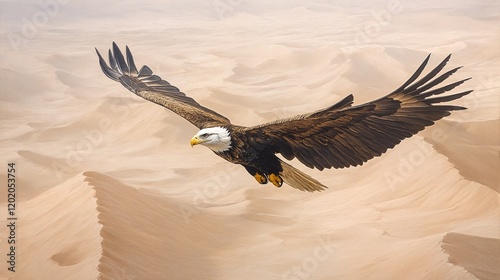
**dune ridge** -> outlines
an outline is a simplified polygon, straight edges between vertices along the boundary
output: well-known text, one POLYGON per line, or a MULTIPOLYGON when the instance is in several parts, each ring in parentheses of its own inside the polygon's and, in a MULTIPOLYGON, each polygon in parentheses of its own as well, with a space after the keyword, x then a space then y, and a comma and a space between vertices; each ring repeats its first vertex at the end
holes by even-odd
MULTIPOLYGON (((101 238, 99 234, 101 227, 97 219, 95 191, 84 182, 84 176, 78 175, 42 193, 31 199, 18 204, 19 212, 17 244, 18 264, 17 269, 14 275, 10 275, 9 279, 31 279, 35 277, 39 279, 73 279, 98 278, 97 267, 99 263, 101 238), (36 270, 36 275, 32 273, 36 270)), ((0 276, 7 277, 9 273, 2 269, 0 276)))
POLYGON ((442 247, 449 256, 449 262, 455 265, 459 265, 475 276, 479 279, 492 280, 500 278, 500 271, 498 268, 498 264, 500 261, 500 257, 497 252, 500 252, 500 239, 496 238, 488 238, 451 232, 445 235, 442 242, 442 247))
POLYGON ((85 180, 95 189, 99 222, 102 226, 101 235, 103 239, 102 244, 102 253, 98 269, 100 274, 100 279, 162 279, 166 277, 172 279, 194 279, 200 277, 215 278, 214 266, 210 257, 210 252, 223 247, 225 243, 216 237, 224 234, 225 228, 224 224, 212 215, 203 214, 190 221, 189 227, 182 226, 186 224, 180 207, 191 207, 181 205, 177 202, 165 197, 159 197, 126 185, 108 176, 94 172, 84 172, 85 180), (179 266, 180 263, 195 263, 197 268, 187 269, 179 266), (215 222, 218 226, 207 230, 206 226, 215 222), (189 248, 184 248, 177 244, 190 244, 189 248))
MULTIPOLYGON (((500 4, 493 1, 378 1, 216 1, 232 5, 223 14, 208 1, 149 1, 147 6, 136 1, 125 0, 119 5, 91 1, 25 1, 5 0, 0 2, 0 85, 0 155, 4 162, 16 162, 19 203, 19 271, 12 275, 0 266, 0 279, 221 279, 264 280, 398 279, 495 279, 499 271, 495 264, 500 236, 500 122, 500 57, 498 32, 500 4), (295 159, 290 163, 330 187, 323 193, 306 193, 284 186, 279 189, 269 185, 260 186, 241 166, 231 165, 202 147, 191 148, 188 141, 198 130, 173 112, 139 98, 101 73, 94 48, 105 53, 113 41, 130 47, 138 67, 145 65, 203 105, 228 117, 235 124, 251 126, 327 107, 353 93, 355 105, 381 97, 400 86, 430 52, 431 68, 452 52, 447 69, 463 66, 449 81, 473 77, 455 91, 475 90, 453 104, 469 108, 456 112, 376 158, 357 168, 318 171, 309 169, 295 159), (60 3, 58 12, 51 17, 43 3, 60 3), (26 36, 21 33, 30 26, 37 29, 26 36), (9 40, 15 35, 22 39, 17 45, 9 40), (36 25, 33 20, 43 20, 46 13, 49 19, 36 25)), ((6 220, 6 201, 0 198, 0 218, 6 220)), ((6 227, 0 227, 0 244, 5 243, 6 227)), ((0 181, 7 181, 6 168, 0 168, 0 181)), ((6 245, 0 246, 0 253, 5 256, 6 245)))

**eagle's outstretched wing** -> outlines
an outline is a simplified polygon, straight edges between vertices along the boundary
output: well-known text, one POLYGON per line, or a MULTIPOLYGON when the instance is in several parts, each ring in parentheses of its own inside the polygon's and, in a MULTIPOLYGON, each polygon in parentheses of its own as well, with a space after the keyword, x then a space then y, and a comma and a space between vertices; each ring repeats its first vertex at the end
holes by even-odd
POLYGON ((134 60, 128 46, 126 48, 126 60, 117 45, 113 42, 112 50, 109 50, 109 60, 110 66, 107 65, 100 53, 96 50, 101 68, 106 76, 113 80, 118 81, 124 86, 138 96, 167 108, 184 118, 199 128, 228 124, 231 122, 225 117, 209 109, 202 106, 193 99, 187 96, 177 88, 153 73, 151 69, 145 65, 138 71, 135 65, 134 60))
POLYGON ((457 99, 472 92, 471 90, 446 96, 436 96, 453 89, 468 79, 461 80, 441 87, 435 88, 461 67, 454 68, 441 75, 437 76, 449 60, 451 55, 447 57, 434 69, 419 80, 415 81, 423 71, 429 59, 430 54, 411 77, 400 87, 386 96, 368 103, 357 106, 351 106, 354 98, 350 95, 331 107, 313 113, 276 121, 246 129, 248 139, 258 145, 265 145, 270 150, 276 153, 280 153, 289 160, 295 157, 308 167, 322 170, 326 168, 341 168, 360 165, 372 158, 378 156, 399 143, 403 139, 410 137, 436 121, 450 114, 450 111, 466 109, 462 107, 449 105, 434 105, 439 103, 457 99))

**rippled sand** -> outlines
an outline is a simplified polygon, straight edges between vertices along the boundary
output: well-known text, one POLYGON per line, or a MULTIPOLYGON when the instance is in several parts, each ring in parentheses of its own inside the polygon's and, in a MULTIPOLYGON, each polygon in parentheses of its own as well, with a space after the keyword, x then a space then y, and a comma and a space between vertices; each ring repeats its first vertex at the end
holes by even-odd
MULTIPOLYGON (((5 1, 0 4, 1 57, 0 62, 0 129, 1 181, 6 183, 6 164, 15 161, 17 168, 17 272, 9 272, 5 260, 0 267, 0 277, 12 279, 250 279, 499 279, 500 247, 500 175, 499 38, 498 31, 500 8, 497 1, 454 1, 449 3, 374 1, 369 4, 314 1, 265 2, 261 1, 156 1, 140 4, 129 0, 115 5, 95 1, 54 3, 48 8, 42 4, 5 1), (431 51, 431 67, 453 52, 449 67, 464 66, 451 80, 473 77, 458 90, 475 89, 474 93, 454 103, 470 108, 456 113, 359 168, 317 171, 292 163, 331 188, 323 193, 306 193, 287 187, 260 186, 241 167, 225 162, 203 147, 190 148, 189 140, 198 130, 173 113, 137 97, 101 73, 93 47, 106 51, 113 41, 131 48, 138 66, 144 64, 202 104, 227 116, 234 124, 251 125, 321 109, 353 92, 356 105, 389 93, 406 80, 431 51)), ((1 227, 0 250, 5 259, 7 227, 1 227)), ((6 222, 6 199, 1 199, 0 218, 6 222)))

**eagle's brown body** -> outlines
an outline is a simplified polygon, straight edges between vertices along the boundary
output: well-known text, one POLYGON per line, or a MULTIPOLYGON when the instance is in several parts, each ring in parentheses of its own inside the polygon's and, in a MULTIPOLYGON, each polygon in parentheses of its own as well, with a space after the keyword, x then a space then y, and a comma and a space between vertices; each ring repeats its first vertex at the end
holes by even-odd
POLYGON ((326 186, 278 158, 278 153, 288 160, 296 158, 306 166, 322 170, 326 168, 341 168, 360 165, 374 157, 379 156, 405 139, 417 133, 437 120, 449 115, 451 111, 466 109, 459 106, 436 104, 457 99, 470 93, 469 91, 444 96, 440 95, 463 83, 466 79, 442 86, 439 85, 461 67, 454 68, 438 76, 450 58, 446 57, 441 63, 423 77, 417 80, 429 60, 429 55, 412 76, 400 87, 384 97, 362 105, 352 106, 354 96, 350 95, 334 105, 319 111, 252 127, 235 126, 225 117, 201 105, 153 73, 148 67, 144 66, 138 71, 128 47, 126 49, 126 60, 117 46, 113 42, 113 51, 109 51, 110 68, 98 52, 101 69, 110 78, 120 82, 131 91, 145 99, 170 109, 201 129, 219 127, 228 130, 230 137, 230 148, 215 153, 229 162, 240 164, 261 183, 271 182, 280 187, 283 181, 300 190, 315 191, 324 190, 326 186))

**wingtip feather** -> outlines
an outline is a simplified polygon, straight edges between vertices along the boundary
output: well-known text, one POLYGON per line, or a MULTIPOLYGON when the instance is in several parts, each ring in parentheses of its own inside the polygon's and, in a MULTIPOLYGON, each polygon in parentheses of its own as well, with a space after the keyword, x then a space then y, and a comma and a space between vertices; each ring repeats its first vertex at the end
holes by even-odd
POLYGON ((128 46, 126 46, 126 55, 127 61, 129 68, 129 73, 132 75, 137 75, 138 73, 133 57, 131 52, 128 46))
POLYGON ((113 69, 109 67, 104 59, 96 47, 95 49, 98 56, 99 62, 101 69, 106 76, 111 79, 117 81, 119 81, 119 77, 122 75, 113 69))
POLYGON ((118 69, 121 73, 126 74, 130 74, 129 69, 129 68, 121 51, 115 42, 113 42, 113 55, 116 61, 118 69))

